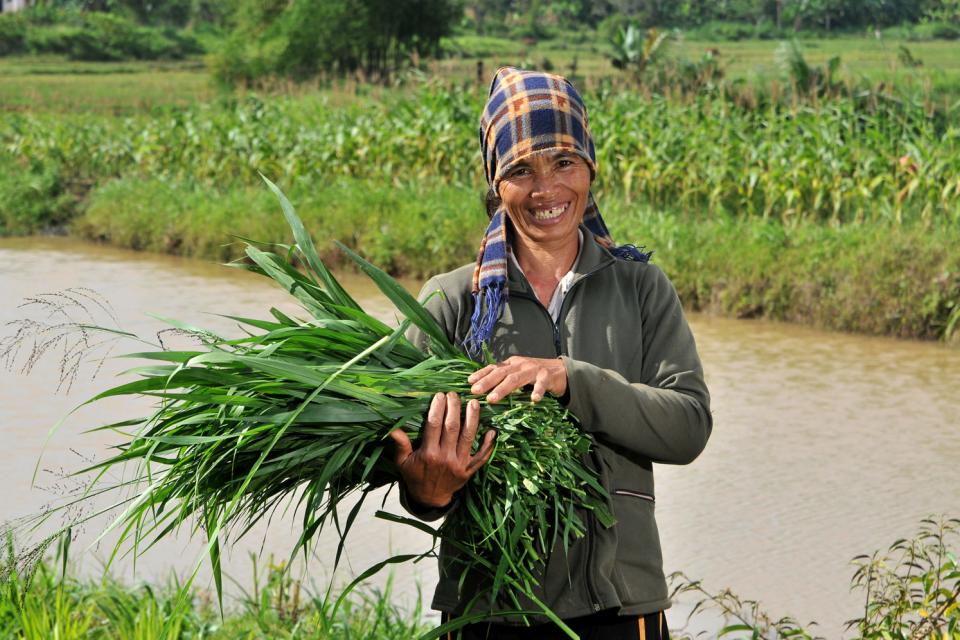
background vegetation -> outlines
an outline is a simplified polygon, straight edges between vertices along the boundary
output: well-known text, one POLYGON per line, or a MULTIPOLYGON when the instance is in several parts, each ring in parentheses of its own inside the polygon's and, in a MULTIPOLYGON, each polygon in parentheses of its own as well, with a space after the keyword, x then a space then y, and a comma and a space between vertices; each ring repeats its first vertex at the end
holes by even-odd
POLYGON ((318 235, 342 239, 394 273, 422 276, 470 261, 485 221, 479 201, 484 188, 475 147, 476 120, 492 70, 504 63, 555 70, 574 78, 589 102, 601 169, 595 190, 618 239, 646 244, 672 276, 687 306, 746 317, 763 316, 849 330, 950 340, 960 334, 960 266, 951 247, 960 233, 960 56, 949 29, 960 21, 954 0, 848 2, 844 0, 729 0, 722 2, 619 0, 416 2, 311 3, 181 0, 159 4, 128 0, 45 1, 25 12, 0 15, 0 47, 29 53, 0 60, 0 235, 63 231, 141 249, 221 259, 237 257, 227 233, 280 241, 286 234, 256 175, 258 170, 280 181, 318 235), (102 51, 83 53, 81 42, 95 42, 102 51))

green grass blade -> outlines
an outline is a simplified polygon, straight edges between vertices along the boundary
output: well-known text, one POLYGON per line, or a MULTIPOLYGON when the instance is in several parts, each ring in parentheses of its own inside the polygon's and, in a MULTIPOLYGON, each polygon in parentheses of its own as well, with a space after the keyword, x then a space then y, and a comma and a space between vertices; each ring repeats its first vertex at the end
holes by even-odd
POLYGON ((352 259, 374 282, 403 315, 419 328, 430 338, 432 347, 437 356, 450 359, 463 356, 460 352, 451 344, 444 331, 430 313, 408 292, 397 281, 338 241, 337 246, 352 259))
POLYGON ((356 309, 361 308, 339 283, 321 261, 311 238, 292 205, 280 189, 271 181, 261 174, 264 181, 280 202, 283 213, 294 235, 294 238, 310 269, 318 276, 330 295, 338 304, 356 309))

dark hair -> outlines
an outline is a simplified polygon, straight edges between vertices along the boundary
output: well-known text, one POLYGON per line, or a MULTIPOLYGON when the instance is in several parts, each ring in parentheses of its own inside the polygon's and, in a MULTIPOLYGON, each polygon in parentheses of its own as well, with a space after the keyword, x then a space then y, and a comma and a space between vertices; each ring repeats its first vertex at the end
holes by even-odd
POLYGON ((483 199, 484 200, 484 204, 488 218, 491 218, 501 205, 501 199, 492 188, 489 188, 483 199))

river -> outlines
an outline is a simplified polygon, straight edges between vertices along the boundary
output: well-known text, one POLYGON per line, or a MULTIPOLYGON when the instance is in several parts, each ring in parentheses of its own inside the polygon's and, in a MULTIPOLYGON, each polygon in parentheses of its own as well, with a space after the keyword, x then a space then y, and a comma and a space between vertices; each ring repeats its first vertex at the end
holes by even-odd
MULTIPOLYGON (((681 570, 715 592, 726 586, 741 596, 760 600, 775 618, 789 613, 803 622, 816 619, 825 637, 840 637, 843 621, 858 615, 862 596, 849 590, 852 556, 887 547, 895 539, 912 535, 923 517, 936 513, 960 516, 960 350, 936 344, 824 332, 799 326, 691 315, 713 400, 715 428, 705 452, 689 467, 657 467, 657 508, 667 572, 681 570)), ((25 298, 72 287, 94 289, 112 304, 119 327, 149 337, 166 326, 150 313, 225 332, 236 331, 231 322, 214 314, 264 317, 270 305, 293 312, 296 308, 287 295, 259 276, 201 261, 133 252, 62 238, 0 239, 0 323, 5 324, 32 311, 17 306, 25 298)), ((91 367, 81 371, 68 391, 56 389, 61 357, 52 352, 27 376, 16 368, 0 371, 0 458, 7 478, 0 499, 0 522, 30 514, 76 489, 67 472, 105 456, 115 437, 107 433, 81 434, 84 429, 134 415, 145 406, 129 400, 96 404, 70 415, 44 448, 50 427, 83 400, 111 385, 131 361, 108 359, 93 380, 91 367), (44 452, 35 482, 31 481, 40 451, 44 452)), ((372 519, 378 500, 360 518, 339 580, 391 554, 422 550, 430 541, 421 533, 372 519)), ((204 545, 183 534, 152 549, 134 562, 128 557, 116 561, 115 573, 127 579, 165 580, 173 570, 183 575, 194 566, 204 545)), ((249 587, 251 555, 282 560, 295 538, 294 521, 280 515, 270 526, 259 527, 225 561, 225 570, 238 581, 233 593, 249 587)), ((435 583, 432 564, 395 569, 396 599, 409 604, 419 584, 427 595, 435 583)), ((325 535, 312 559, 297 573, 319 590, 328 583, 335 538, 325 535)), ((368 309, 385 319, 393 318, 389 306, 363 277, 346 275, 342 282, 368 309)), ((92 546, 79 562, 88 570, 108 557, 108 543, 92 546)), ((682 625, 687 601, 668 614, 672 628, 682 625)), ((87 548, 96 538, 96 526, 78 536, 87 548)), ((210 588, 209 574, 201 569, 198 586, 210 588)), ((121 343, 115 353, 138 349, 121 343)), ((400 510, 392 495, 386 507, 400 510)))

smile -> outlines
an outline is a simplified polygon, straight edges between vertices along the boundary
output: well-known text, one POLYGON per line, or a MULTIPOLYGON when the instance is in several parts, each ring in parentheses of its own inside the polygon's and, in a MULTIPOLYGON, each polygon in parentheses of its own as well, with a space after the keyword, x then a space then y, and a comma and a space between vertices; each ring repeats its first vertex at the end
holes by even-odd
POLYGON ((546 209, 531 209, 530 211, 535 219, 542 221, 551 220, 556 218, 563 214, 569 206, 569 201, 546 209))

